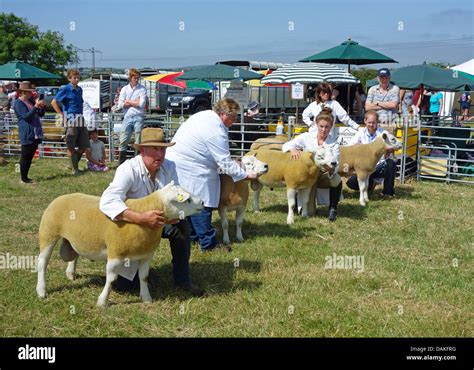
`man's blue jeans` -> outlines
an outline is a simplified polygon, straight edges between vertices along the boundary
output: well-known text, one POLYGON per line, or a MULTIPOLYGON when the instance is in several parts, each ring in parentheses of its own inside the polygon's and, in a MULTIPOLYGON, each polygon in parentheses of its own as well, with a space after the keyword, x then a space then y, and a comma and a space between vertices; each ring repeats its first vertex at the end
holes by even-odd
POLYGON ((197 214, 188 217, 188 221, 190 226, 190 236, 192 241, 198 241, 200 245, 201 250, 204 251, 212 249, 216 246, 216 231, 213 227, 211 222, 212 220, 212 208, 208 207, 205 207, 204 210, 197 214))
POLYGON ((131 117, 127 117, 123 122, 122 127, 123 125, 122 131, 120 135, 119 151, 126 151, 131 138, 132 132, 135 131, 135 144, 140 143, 140 136, 144 123, 144 116, 133 116, 131 117))

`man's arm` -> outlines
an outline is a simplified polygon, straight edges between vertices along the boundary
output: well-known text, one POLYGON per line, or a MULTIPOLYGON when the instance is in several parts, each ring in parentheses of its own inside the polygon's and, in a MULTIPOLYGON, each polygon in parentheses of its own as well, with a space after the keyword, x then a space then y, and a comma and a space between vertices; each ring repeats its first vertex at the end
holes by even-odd
POLYGON ((377 104, 374 101, 374 89, 372 88, 370 88, 368 92, 368 93, 365 105, 365 109, 366 111, 373 110, 379 110, 382 108, 379 108, 377 104))

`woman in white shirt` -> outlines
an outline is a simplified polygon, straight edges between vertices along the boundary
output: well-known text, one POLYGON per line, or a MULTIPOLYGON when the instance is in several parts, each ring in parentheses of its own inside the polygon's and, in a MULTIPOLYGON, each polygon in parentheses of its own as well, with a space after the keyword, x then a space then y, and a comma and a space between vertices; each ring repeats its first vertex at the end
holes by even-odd
MULTIPOLYGON (((324 144, 330 148, 336 158, 338 163, 335 168, 326 167, 321 175, 319 181, 324 180, 328 181, 330 186, 330 201, 328 219, 335 222, 337 215, 337 207, 340 197, 342 189, 342 182, 338 173, 339 155, 340 157, 339 144, 335 138, 329 135, 333 125, 332 110, 328 108, 324 108, 322 112, 316 117, 315 121, 317 128, 317 132, 310 131, 300 135, 283 145, 282 150, 284 152, 290 151, 292 157, 295 161, 299 159, 302 151, 306 151, 315 152, 317 148, 324 144)), ((314 202, 314 199, 309 200, 314 202)))
POLYGON ((358 131, 359 125, 349 117, 347 113, 341 105, 336 100, 332 100, 332 93, 333 91, 331 85, 327 83, 320 83, 316 89, 316 101, 310 104, 303 112, 302 116, 305 123, 310 127, 310 131, 316 128, 314 124, 314 117, 316 117, 320 114, 324 107, 327 107, 331 109, 333 118, 333 126, 329 135, 335 139, 337 139, 338 131, 336 124, 336 118, 345 125, 358 131))
POLYGON ((204 202, 204 210, 198 214, 187 217, 191 227, 191 240, 199 242, 202 251, 206 252, 223 246, 216 244, 216 232, 211 223, 213 209, 218 207, 220 196, 220 181, 219 174, 226 174, 232 177, 235 182, 245 179, 257 178, 255 174, 248 174, 230 157, 229 147, 228 130, 233 124, 239 112, 239 104, 232 99, 224 98, 215 105, 214 109, 200 112, 193 115, 181 125, 172 140, 176 145, 167 149, 167 158, 175 163, 180 185, 192 194, 201 198, 204 202))

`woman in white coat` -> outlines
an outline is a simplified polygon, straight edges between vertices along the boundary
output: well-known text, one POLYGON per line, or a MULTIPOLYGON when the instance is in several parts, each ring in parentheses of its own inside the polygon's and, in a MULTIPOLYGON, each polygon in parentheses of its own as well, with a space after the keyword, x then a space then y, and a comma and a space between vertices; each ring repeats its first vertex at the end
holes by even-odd
POLYGON ((310 131, 316 129, 314 118, 320 114, 324 107, 327 107, 331 109, 333 118, 333 126, 329 135, 336 140, 338 135, 338 130, 336 124, 336 118, 345 125, 350 127, 357 131, 359 126, 356 122, 352 120, 344 109, 337 101, 332 99, 332 95, 333 91, 332 86, 328 83, 319 83, 316 89, 315 101, 309 105, 303 112, 302 115, 304 123, 310 127, 310 131))
POLYGON ((189 217, 188 219, 191 229, 191 240, 199 242, 202 251, 206 252, 218 247, 216 240, 216 232, 211 223, 213 209, 218 207, 220 196, 220 181, 219 174, 225 174, 231 176, 235 182, 245 179, 255 178, 256 174, 248 174, 231 158, 229 150, 228 130, 234 122, 239 112, 239 104, 232 99, 224 98, 215 105, 213 110, 202 111, 193 115, 181 125, 172 140, 176 145, 168 149, 167 158, 175 163, 179 182, 181 186, 192 194, 201 198, 204 202, 205 209, 200 213, 189 217))
POLYGON ((315 121, 317 128, 317 132, 313 131, 307 132, 298 136, 292 140, 283 145, 282 150, 284 152, 290 151, 292 157, 295 161, 299 159, 302 151, 306 151, 315 152, 318 147, 324 144, 330 148, 336 158, 338 163, 335 168, 326 167, 320 177, 320 179, 325 178, 329 182, 330 188, 330 201, 328 217, 329 221, 335 221, 337 216, 337 208, 342 189, 342 181, 338 173, 338 168, 340 153, 339 144, 334 137, 329 135, 333 125, 332 112, 330 108, 326 108, 316 117, 315 121))

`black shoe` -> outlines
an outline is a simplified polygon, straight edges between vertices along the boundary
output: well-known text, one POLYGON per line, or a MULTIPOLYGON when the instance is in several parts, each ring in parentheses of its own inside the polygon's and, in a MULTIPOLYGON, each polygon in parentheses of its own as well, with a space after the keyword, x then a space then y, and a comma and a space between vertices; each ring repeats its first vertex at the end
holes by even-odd
POLYGON ((331 221, 331 222, 336 220, 337 216, 337 210, 334 208, 330 208, 329 211, 328 220, 331 221))
POLYGON ((193 296, 197 297, 201 297, 205 295, 205 291, 202 289, 191 283, 186 283, 184 284, 175 284, 175 288, 179 291, 185 292, 188 293, 193 296))
POLYGON ((25 179, 21 179, 20 182, 24 184, 29 184, 33 183, 33 180, 28 178, 27 179, 23 180, 25 179))
POLYGON ((216 244, 214 247, 205 249, 201 249, 201 252, 204 253, 210 252, 219 251, 231 252, 232 250, 231 246, 229 245, 218 243, 220 244, 216 244))

